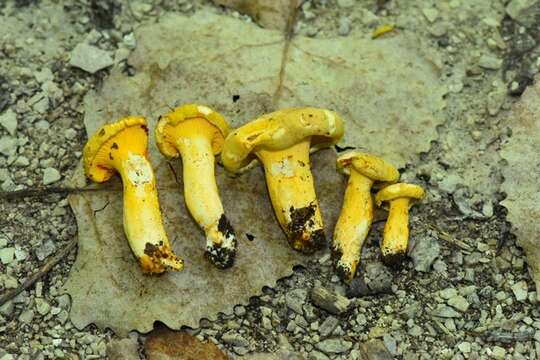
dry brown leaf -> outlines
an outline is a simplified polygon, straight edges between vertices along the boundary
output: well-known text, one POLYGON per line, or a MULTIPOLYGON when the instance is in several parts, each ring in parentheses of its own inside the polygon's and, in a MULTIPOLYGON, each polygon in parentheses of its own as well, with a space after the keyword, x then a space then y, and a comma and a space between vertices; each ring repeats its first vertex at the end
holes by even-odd
MULTIPOLYGON (((176 15, 166 16, 160 23, 141 27, 136 33, 138 47, 128 60, 135 70, 135 76, 128 76, 115 68, 98 92, 90 93, 85 99, 85 124, 89 134, 104 124, 131 113, 146 116, 152 129, 158 116, 176 105, 191 102, 203 103, 220 112, 236 127, 262 114, 287 106, 315 106, 331 108, 341 114, 346 122, 346 135, 340 146, 355 146, 385 157, 399 167, 416 159, 417 153, 429 149, 430 141, 436 138, 436 126, 443 121, 438 112, 443 105, 443 88, 438 81, 438 75, 428 61, 416 54, 414 38, 401 34, 389 39, 373 40, 353 37, 323 40, 296 37, 288 44, 282 32, 261 29, 245 22, 200 11, 191 17, 176 15)), ((65 287, 73 299, 71 319, 78 328, 94 323, 125 335, 129 330, 150 331, 156 319, 177 330, 183 325, 197 326, 200 318, 231 311, 234 304, 245 302, 264 286, 273 286, 276 280, 291 273, 292 266, 303 262, 303 258, 288 247, 287 242, 275 219, 267 195, 262 168, 257 168, 235 179, 225 176, 223 169, 218 168, 217 175, 225 209, 240 238, 238 258, 235 267, 226 271, 217 270, 203 259, 204 236, 185 210, 182 192, 165 160, 156 150, 152 133, 150 156, 156 170, 165 225, 176 252, 186 259, 185 269, 182 273, 150 278, 142 275, 131 254, 123 233, 120 185, 119 181, 103 185, 103 191, 73 196, 70 201, 78 222, 80 244, 78 257, 65 287), (246 241, 245 233, 255 234, 255 242, 246 241)), ((335 152, 326 150, 312 156, 314 176, 329 239, 340 209, 345 179, 335 171, 335 152)), ((80 170, 74 177, 75 186, 85 186, 84 177, 80 170)), ((181 174, 179 161, 171 163, 177 174, 181 174)))
POLYGON ((185 332, 172 331, 163 327, 159 327, 151 332, 146 339, 144 346, 144 352, 148 360, 228 360, 228 357, 214 344, 210 342, 202 342, 195 337, 185 332))
POLYGON ((514 106, 509 123, 513 134, 503 146, 501 153, 502 157, 507 160, 508 164, 503 170, 505 180, 502 189, 508 196, 502 203, 508 210, 508 218, 517 237, 517 242, 524 250, 527 257, 527 261, 531 275, 536 284, 538 298, 540 301, 540 220, 540 169, 540 78, 536 78, 536 83, 528 88, 523 94, 520 101, 514 106))

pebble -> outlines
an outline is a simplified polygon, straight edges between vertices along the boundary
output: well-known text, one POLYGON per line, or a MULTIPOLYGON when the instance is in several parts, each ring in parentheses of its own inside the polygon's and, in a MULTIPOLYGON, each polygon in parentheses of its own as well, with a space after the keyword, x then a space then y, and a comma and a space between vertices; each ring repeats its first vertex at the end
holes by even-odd
POLYGON ((525 25, 529 25, 527 19, 528 21, 528 12, 529 8, 536 4, 538 0, 513 0, 508 3, 505 9, 507 14, 514 20, 525 25))
POLYGON ((490 70, 497 70, 501 67, 502 63, 502 59, 489 55, 482 55, 478 61, 478 65, 482 68, 490 70))
POLYGON ((458 349, 463 353, 470 353, 471 351, 471 343, 464 341, 457 345, 458 349))
POLYGON ((335 315, 339 315, 348 310, 351 303, 351 301, 345 297, 341 295, 335 293, 325 288, 321 287, 314 287, 311 292, 311 300, 313 304, 335 315))
POLYGON ((4 127, 8 132, 11 136, 15 135, 18 123, 17 120, 17 116, 15 112, 11 109, 7 109, 1 116, 0 114, 0 125, 4 127))
POLYGON ((366 266, 365 272, 366 282, 371 294, 390 293, 392 285, 393 277, 385 265, 380 262, 369 262, 366 266))
POLYGON ((355 0, 338 0, 337 3, 339 7, 344 8, 348 8, 354 6, 355 2, 355 0))
POLYGON ((492 352, 491 356, 495 359, 500 360, 504 360, 506 357, 506 350, 503 348, 499 346, 494 346, 492 350, 492 352))
POLYGON ((439 305, 431 314, 438 317, 447 318, 458 318, 462 316, 451 307, 444 305, 439 305))
POLYGON ((61 176, 60 172, 57 169, 50 167, 43 169, 43 184, 45 185, 49 185, 54 183, 60 180, 61 176))
POLYGON ((319 328, 319 332, 321 336, 326 338, 327 337, 333 332, 339 323, 339 320, 333 316, 329 316, 322 322, 319 328))
POLYGON ((330 360, 330 358, 326 355, 323 353, 317 351, 313 351, 309 354, 308 359, 309 360, 330 360))
POLYGON ((241 305, 234 307, 234 311, 235 315, 240 316, 242 316, 246 314, 246 312, 247 312, 245 307, 241 305))
POLYGON ((524 301, 527 299, 528 291, 528 286, 526 281, 520 281, 516 283, 511 287, 511 288, 517 301, 524 301))
POLYGON ((349 19, 345 17, 343 17, 339 19, 339 24, 338 31, 339 35, 344 36, 346 36, 350 33, 351 29, 351 23, 349 19))
POLYGON ((113 59, 109 53, 94 46, 84 43, 80 43, 71 51, 69 65, 79 68, 89 73, 93 74, 114 64, 113 59))
POLYGON ((465 312, 468 310, 470 304, 468 302, 463 296, 458 296, 451 297, 448 301, 448 305, 449 305, 458 310, 458 311, 465 312))
POLYGON ((0 314, 3 316, 7 317, 11 316, 15 307, 13 301, 8 301, 1 305, 0 308, 0 314))
POLYGON ((351 349, 352 345, 352 342, 341 339, 327 339, 314 344, 317 349, 327 354, 338 354, 343 353, 351 349))
POLYGON ((9 264, 14 260, 15 256, 15 248, 13 247, 6 247, 8 248, 4 248, 0 249, 0 261, 5 265, 9 264))
POLYGON ((34 311, 30 310, 25 310, 27 311, 23 311, 19 316, 18 320, 23 323, 28 324, 30 324, 31 323, 33 319, 35 314, 34 311))
POLYGON ((35 254, 39 261, 42 261, 50 255, 55 252, 56 248, 56 245, 50 240, 46 240, 46 241, 35 249, 35 254))
POLYGON ((438 18, 439 12, 436 8, 430 7, 426 7, 428 8, 423 8, 422 11, 423 14, 430 23, 433 23, 438 18))
POLYGON ((447 288, 439 291, 439 295, 444 299, 447 300, 454 297, 458 295, 458 293, 456 289, 454 288, 447 288))
POLYGON ((35 302, 36 310, 41 316, 47 315, 49 312, 51 308, 51 307, 48 302, 43 299, 39 298, 36 298, 35 302))
POLYGON ((224 333, 221 339, 224 342, 233 346, 246 347, 249 345, 249 341, 241 336, 241 335, 231 330, 227 331, 229 332, 224 333))
POLYGON ((303 315, 303 309, 302 309, 307 297, 307 290, 298 288, 300 289, 295 289, 289 292, 285 296, 285 301, 288 308, 293 311, 299 314, 303 315))
POLYGON ((0 154, 7 156, 10 156, 14 155, 17 149, 17 141, 16 139, 9 136, 4 136, 0 137, 0 154))
POLYGON ((411 246, 410 255, 413 261, 414 267, 416 271, 423 272, 427 272, 430 270, 433 263, 440 253, 440 247, 439 243, 436 238, 428 235, 426 236, 411 237, 411 246))

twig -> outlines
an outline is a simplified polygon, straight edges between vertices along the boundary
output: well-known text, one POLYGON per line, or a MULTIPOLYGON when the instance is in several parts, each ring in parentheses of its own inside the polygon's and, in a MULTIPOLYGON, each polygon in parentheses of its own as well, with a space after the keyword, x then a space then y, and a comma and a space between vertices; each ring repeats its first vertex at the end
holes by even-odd
POLYGON ((48 260, 38 271, 26 279, 20 286, 15 289, 8 292, 0 296, 0 306, 7 302, 15 297, 23 291, 29 288, 40 279, 46 275, 52 268, 66 257, 72 249, 74 249, 77 244, 77 238, 74 238, 63 248, 53 257, 48 260))
POLYGON ((437 233, 440 238, 445 241, 456 246, 457 246, 466 251, 471 252, 474 250, 471 246, 464 242, 455 238, 446 232, 440 229, 434 225, 429 225, 430 228, 437 233))

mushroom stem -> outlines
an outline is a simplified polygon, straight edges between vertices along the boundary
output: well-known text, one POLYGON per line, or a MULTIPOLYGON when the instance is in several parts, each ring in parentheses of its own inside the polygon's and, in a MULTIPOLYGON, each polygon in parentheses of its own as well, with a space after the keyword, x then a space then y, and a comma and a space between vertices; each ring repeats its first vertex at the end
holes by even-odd
MULTIPOLYGON (((184 130, 183 137, 177 138, 176 145, 182 158, 184 189, 185 201, 189 211, 197 223, 204 229, 207 241, 206 248, 207 255, 216 266, 223 268, 230 266, 234 260, 236 245, 236 239, 233 229, 225 215, 215 179, 215 157, 212 147, 211 136, 207 134, 205 130, 215 132, 215 128, 209 124, 205 125, 203 121, 190 133, 184 130)), ((187 120, 186 124, 190 122, 195 120, 187 120)))
POLYGON ((139 260, 144 271, 148 273, 161 273, 167 270, 181 270, 183 266, 182 261, 176 257, 171 248, 161 220, 161 214, 157 194, 154 175, 150 164, 145 156, 129 152, 119 152, 115 156, 113 162, 115 168, 121 176, 123 184, 123 219, 125 233, 133 253, 139 260))
POLYGON ((325 246, 325 238, 321 214, 314 186, 313 178, 310 169, 310 161, 309 157, 310 141, 306 140, 288 148, 277 151, 265 150, 260 150, 255 153, 264 165, 267 185, 272 204, 277 218, 281 226, 287 235, 290 245, 297 250, 308 253, 325 246))
POLYGON ((373 201, 370 191, 374 181, 358 172, 352 169, 349 178, 340 215, 335 228, 333 249, 334 255, 337 258, 336 269, 340 277, 346 282, 350 282, 354 276, 359 262, 362 247, 371 227, 373 216, 373 201))
POLYGON ((382 257, 386 263, 394 263, 394 259, 401 259, 407 250, 409 234, 408 222, 409 216, 410 198, 397 198, 390 201, 389 212, 387 220, 384 228, 383 239, 381 245, 381 249, 382 257))

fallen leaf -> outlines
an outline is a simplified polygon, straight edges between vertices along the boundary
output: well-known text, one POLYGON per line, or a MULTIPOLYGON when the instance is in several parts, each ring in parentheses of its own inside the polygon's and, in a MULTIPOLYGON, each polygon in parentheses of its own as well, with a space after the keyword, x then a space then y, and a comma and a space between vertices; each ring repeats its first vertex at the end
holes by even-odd
POLYGON ((501 156, 509 163, 503 170, 504 182, 501 189, 506 193, 507 197, 502 203, 508 210, 508 218, 517 237, 517 242, 525 252, 530 273, 536 283, 537 295, 540 301, 540 239, 538 235, 540 231, 540 193, 539 189, 540 179, 540 121, 540 104, 538 100, 540 96, 540 78, 537 78, 535 84, 527 88, 520 100, 514 107, 509 119, 512 135, 502 147, 501 156))
POLYGON ((227 360, 228 358, 216 345, 210 342, 202 342, 195 337, 185 332, 177 332, 169 330, 163 327, 161 327, 152 331, 146 339, 144 346, 144 351, 148 360, 227 360))
MULTIPOLYGON (((99 91, 88 94, 85 100, 85 124, 89 135, 105 123, 129 114, 145 115, 152 130, 158 116, 180 104, 194 102, 207 105, 220 112, 236 127, 265 113, 288 106, 318 106, 336 110, 346 121, 346 135, 340 146, 355 146, 382 156, 401 168, 414 160, 419 152, 429 150, 430 142, 437 137, 436 127, 443 120, 439 113, 444 91, 432 66, 415 51, 414 37, 401 34, 390 39, 373 40, 353 37, 322 40, 295 37, 289 42, 282 32, 262 29, 243 21, 199 11, 191 17, 172 15, 164 17, 160 23, 139 28, 136 33, 138 47, 128 61, 135 71, 134 76, 127 76, 115 67, 99 91)), ((177 184, 167 162, 157 151, 151 130, 150 158, 156 170, 160 199, 166 228, 176 252, 185 259, 185 270, 181 273, 149 278, 142 275, 130 252, 122 230, 121 185, 118 180, 104 185, 101 191, 72 196, 69 201, 77 218, 80 242, 79 253, 65 288, 73 298, 71 320, 79 329, 91 323, 125 334, 131 330, 149 332, 155 319, 175 330, 183 325, 196 327, 200 318, 213 316, 219 312, 230 312, 235 304, 245 302, 264 286, 273 286, 276 280, 291 273, 292 266, 303 262, 305 258, 289 248, 283 233, 277 224, 268 198, 262 169, 258 167, 237 178, 228 178, 220 167, 216 173, 225 209, 240 238, 238 258, 234 267, 226 271, 216 269, 203 259, 204 236, 186 212, 182 192, 182 180, 177 184), (255 235, 255 241, 246 240, 245 233, 255 235)), ((341 206, 345 179, 335 171, 335 151, 325 150, 312 155, 312 165, 326 228, 329 240, 341 206)), ((74 177, 75 186, 86 186, 81 170, 74 177)), ((179 161, 171 164, 181 174, 179 161)))

